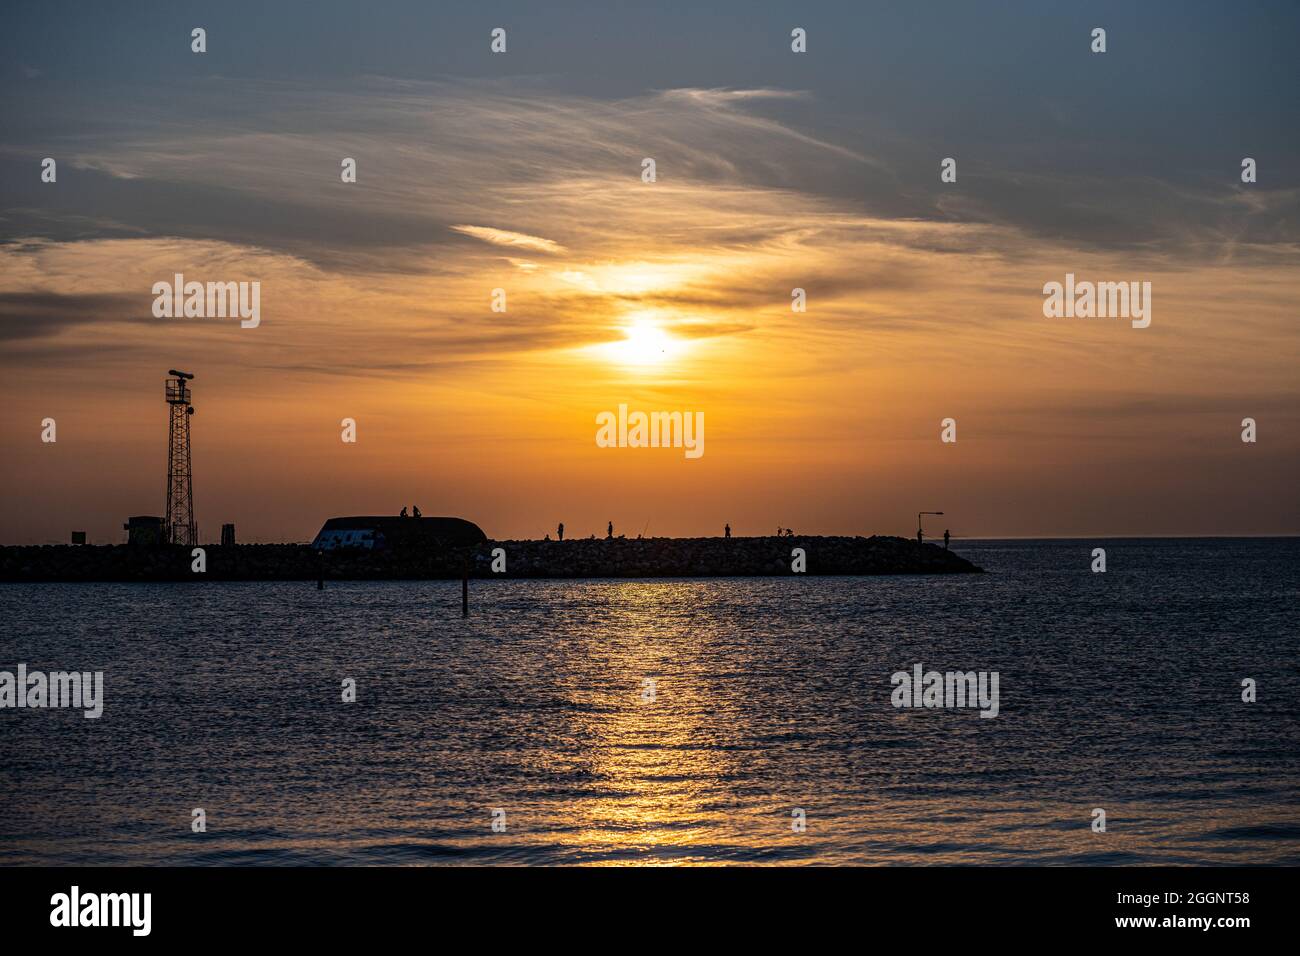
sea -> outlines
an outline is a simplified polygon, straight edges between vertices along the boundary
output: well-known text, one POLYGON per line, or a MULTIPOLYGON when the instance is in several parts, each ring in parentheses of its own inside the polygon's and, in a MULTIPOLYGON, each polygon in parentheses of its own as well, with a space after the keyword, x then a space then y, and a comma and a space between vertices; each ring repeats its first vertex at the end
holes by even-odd
POLYGON ((64 864, 297 865, 1295 865, 1300 862, 1300 539, 961 540, 952 547, 988 572, 980 575, 471 582, 469 617, 461 617, 461 582, 90 584, 0 584, 0 670, 103 672, 103 715, 88 720, 79 709, 0 709, 0 865, 64 864), (895 707, 896 675, 916 669, 998 675, 997 716, 971 706, 895 707), (1105 549, 1106 571, 1093 572, 1095 548, 1105 549))

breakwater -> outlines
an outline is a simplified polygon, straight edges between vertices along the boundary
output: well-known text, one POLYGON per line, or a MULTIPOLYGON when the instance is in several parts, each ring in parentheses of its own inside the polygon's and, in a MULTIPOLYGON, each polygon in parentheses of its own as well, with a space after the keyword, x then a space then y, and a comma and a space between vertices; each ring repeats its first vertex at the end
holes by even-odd
POLYGON ((800 573, 796 548, 803 551, 803 572, 812 575, 936 574, 981 572, 980 568, 943 547, 892 536, 773 536, 769 537, 536 540, 488 541, 468 549, 411 548, 383 550, 343 549, 321 553, 301 544, 203 545, 203 572, 195 571, 191 549, 181 547, 99 546, 0 546, 0 581, 230 581, 435 579, 500 577, 511 578, 619 578, 776 576, 800 573))

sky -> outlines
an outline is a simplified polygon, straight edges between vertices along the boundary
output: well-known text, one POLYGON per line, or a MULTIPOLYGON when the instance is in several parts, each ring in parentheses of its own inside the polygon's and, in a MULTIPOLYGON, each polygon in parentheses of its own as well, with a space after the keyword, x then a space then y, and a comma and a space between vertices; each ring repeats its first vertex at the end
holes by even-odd
POLYGON ((0 543, 122 541, 125 518, 164 510, 168 368, 193 371, 193 501, 204 541, 233 521, 240 541, 308 541, 329 515, 396 513, 403 505, 474 520, 494 539, 604 533, 660 535, 763 534, 914 534, 918 510, 946 512, 926 529, 962 537, 1280 534, 1300 532, 1296 304, 1300 296, 1300 62, 1294 55, 1300 8, 1291 3, 787 3, 601 3, 49 3, 6 7, 0 45, 0 543), (1082 280, 1151 282, 1151 321, 1045 317, 1043 286, 1070 273, 1082 280), (186 280, 260 282, 261 322, 154 316, 154 282, 186 280), (597 415, 629 409, 704 413, 705 450, 599 447, 597 415), (207 52, 191 52, 192 28, 206 29, 207 52), (1257 182, 1241 182, 1242 158, 1256 159, 1257 182), (956 159, 957 182, 941 182, 940 162, 956 159), (1091 52, 1093 28, 1106 29, 1106 53, 1091 52), (490 51, 493 28, 506 29, 506 52, 490 51), (793 28, 806 30, 807 52, 791 52, 793 28), (342 158, 356 159, 356 182, 341 181, 342 158), (355 419, 357 442, 341 441, 342 419, 355 419), (42 182, 43 158, 57 160, 56 182, 42 182), (1257 442, 1240 440, 1245 417, 1256 420, 1257 442), (791 310, 793 288, 806 290, 807 311, 791 310), (956 420, 956 442, 940 440, 945 418, 956 420), (43 419, 55 419, 57 441, 42 441, 43 419))

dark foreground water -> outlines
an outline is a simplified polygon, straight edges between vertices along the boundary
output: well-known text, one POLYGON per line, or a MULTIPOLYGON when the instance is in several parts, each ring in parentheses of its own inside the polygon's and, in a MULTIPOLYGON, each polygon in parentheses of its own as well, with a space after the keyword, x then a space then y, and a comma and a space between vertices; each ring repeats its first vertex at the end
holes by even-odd
POLYGON ((717 863, 1300 864, 1300 623, 1297 616, 1300 540, 978 541, 958 550, 992 572, 986 576, 472 583, 472 617, 461 620, 459 582, 315 584, 0 585, 0 668, 104 670, 106 704, 98 721, 74 711, 0 710, 0 863, 341 864, 502 863, 717 863), (903 710, 892 707, 890 675, 919 663, 941 670, 998 671, 1000 715, 982 720, 974 710, 903 710), (1109 572, 1090 574, 1091 548, 1106 546, 1109 572), (1242 703, 1242 678, 1258 682, 1258 702, 1242 703), (207 833, 191 833, 191 810, 206 810, 207 833), (343 679, 356 680, 357 703, 341 702, 343 679), (1107 833, 1092 832, 1093 808, 1106 810, 1107 833), (806 831, 791 828, 796 807, 806 812, 806 831), (493 832, 493 810, 504 811, 505 832, 493 832))

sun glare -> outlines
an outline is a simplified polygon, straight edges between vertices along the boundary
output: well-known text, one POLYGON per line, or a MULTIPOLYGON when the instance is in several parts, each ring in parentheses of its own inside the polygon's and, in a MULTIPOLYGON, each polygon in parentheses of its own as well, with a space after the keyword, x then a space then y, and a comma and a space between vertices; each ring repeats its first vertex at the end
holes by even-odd
POLYGON ((639 319, 624 328, 625 339, 602 346, 608 357, 623 365, 644 367, 659 365, 677 356, 684 344, 651 320, 639 319))

